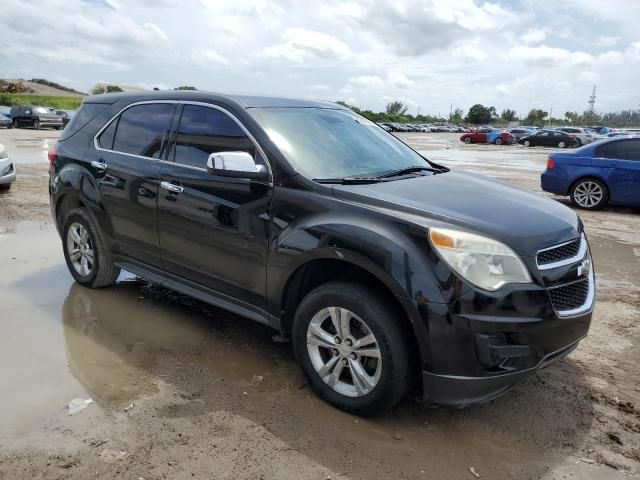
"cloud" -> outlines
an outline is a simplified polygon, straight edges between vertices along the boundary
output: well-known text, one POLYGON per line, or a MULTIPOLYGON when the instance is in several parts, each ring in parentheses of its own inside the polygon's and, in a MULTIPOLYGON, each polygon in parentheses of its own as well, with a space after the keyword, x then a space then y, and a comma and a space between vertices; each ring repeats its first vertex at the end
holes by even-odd
POLYGON ((415 82, 407 77, 403 72, 393 71, 388 74, 387 79, 387 83, 395 87, 403 89, 407 89, 415 86, 415 82))
POLYGON ((595 40, 595 45, 603 47, 612 47, 616 45, 621 41, 620 37, 616 36, 600 36, 595 40))
POLYGON ((534 63, 540 66, 573 65, 590 64, 594 62, 594 56, 590 54, 580 51, 571 51, 564 48, 554 48, 543 44, 537 47, 521 46, 516 46, 510 49, 507 56, 512 59, 517 59, 526 62, 534 63))
POLYGON ((384 84, 384 80, 378 76, 372 75, 362 75, 360 76, 353 77, 348 80, 348 82, 350 85, 358 87, 364 87, 368 88, 375 87, 382 87, 384 84))
POLYGON ((280 44, 265 48, 260 52, 259 56, 264 58, 283 59, 298 63, 302 62, 310 57, 314 57, 326 59, 345 60, 352 56, 353 52, 347 44, 335 37, 324 33, 300 28, 287 28, 282 36, 284 42, 280 44))
POLYGON ((545 40, 547 36, 543 29, 530 29, 521 37, 523 42, 527 44, 539 43, 545 40))

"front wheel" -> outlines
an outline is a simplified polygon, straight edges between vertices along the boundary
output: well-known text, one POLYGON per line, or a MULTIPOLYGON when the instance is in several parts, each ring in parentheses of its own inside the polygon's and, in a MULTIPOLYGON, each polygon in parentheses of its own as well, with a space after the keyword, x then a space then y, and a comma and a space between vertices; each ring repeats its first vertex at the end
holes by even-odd
POLYGON ((587 210, 595 210, 603 208, 608 202, 608 189, 604 183, 594 178, 586 178, 575 183, 570 192, 570 197, 573 203, 580 208, 587 210))
POLYGON ((41 129, 40 128, 40 122, 39 120, 35 120, 33 124, 33 128, 37 130, 41 129))
POLYGON ((98 227, 84 208, 78 208, 69 212, 66 216, 62 230, 62 240, 65 259, 69 270, 76 282, 87 287, 96 288, 112 285, 116 280, 120 272, 119 268, 114 266, 98 227))
POLYGON ((464 139, 464 143, 466 144, 470 144, 471 142, 471 138, 469 137, 465 137, 464 139))
POLYGON ((498 145, 502 145, 503 141, 499 136, 495 141, 495 144, 498 145))
POLYGON ((525 147, 529 147, 532 146, 530 141, 529 140, 525 140, 523 143, 523 144, 525 147))
POLYGON ((344 282, 330 282, 315 289, 306 296, 299 306, 295 316, 292 335, 295 353, 314 391, 324 400, 345 411, 364 416, 374 415, 390 408, 399 402, 409 391, 413 378, 411 367, 412 348, 402 327, 402 319, 374 292, 359 284, 344 282))

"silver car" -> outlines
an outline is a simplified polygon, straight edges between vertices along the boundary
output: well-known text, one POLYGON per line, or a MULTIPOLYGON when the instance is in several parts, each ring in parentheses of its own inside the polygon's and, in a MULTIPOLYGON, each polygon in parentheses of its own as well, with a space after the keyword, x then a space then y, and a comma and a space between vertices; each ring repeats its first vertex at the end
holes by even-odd
POLYGON ((8 154, 6 147, 2 144, 0 144, 0 190, 9 190, 12 184, 16 179, 16 172, 15 167, 13 163, 8 154))
POLYGON ((588 144, 600 139, 596 132, 592 130, 587 128, 575 127, 560 127, 556 129, 558 130, 567 133, 576 137, 577 146, 588 144))

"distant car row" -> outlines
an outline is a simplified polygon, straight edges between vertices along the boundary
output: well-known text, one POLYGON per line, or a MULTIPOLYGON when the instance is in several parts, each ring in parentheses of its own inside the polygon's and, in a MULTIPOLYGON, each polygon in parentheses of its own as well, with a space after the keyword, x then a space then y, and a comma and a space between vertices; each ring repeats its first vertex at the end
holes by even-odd
POLYGON ((470 130, 465 127, 447 124, 440 124, 436 125, 427 123, 425 124, 419 124, 405 123, 403 124, 395 122, 383 122, 378 124, 387 131, 394 132, 445 132, 456 133, 467 132, 470 130))
POLYGON ((0 127, 12 128, 27 127, 31 127, 35 129, 39 129, 48 127, 60 130, 64 128, 68 123, 73 115, 74 111, 58 110, 49 107, 25 105, 11 107, 9 111, 0 115, 0 127))

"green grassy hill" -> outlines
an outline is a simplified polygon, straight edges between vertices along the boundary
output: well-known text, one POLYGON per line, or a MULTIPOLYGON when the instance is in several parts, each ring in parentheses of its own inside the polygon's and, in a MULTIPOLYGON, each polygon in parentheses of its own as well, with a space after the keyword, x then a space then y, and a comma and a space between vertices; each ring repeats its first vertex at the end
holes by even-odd
POLYGON ((0 105, 12 106, 15 105, 41 105, 54 108, 63 109, 78 109, 84 97, 80 96, 58 96, 23 93, 16 94, 8 93, 0 93, 0 105))

